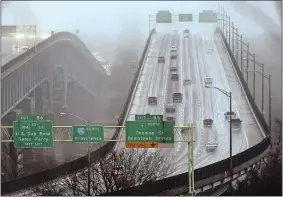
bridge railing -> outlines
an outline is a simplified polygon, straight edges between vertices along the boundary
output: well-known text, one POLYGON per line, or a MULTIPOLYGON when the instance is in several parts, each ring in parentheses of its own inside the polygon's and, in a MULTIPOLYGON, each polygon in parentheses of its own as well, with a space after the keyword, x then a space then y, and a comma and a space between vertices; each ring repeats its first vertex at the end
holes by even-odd
POLYGON ((239 65, 236 60, 235 56, 234 56, 232 51, 222 30, 218 27, 216 29, 216 33, 219 33, 222 38, 222 39, 230 57, 232 61, 234 67, 239 78, 245 93, 257 119, 260 123, 266 135, 269 135, 271 131, 270 132, 270 128, 262 114, 259 109, 251 93, 247 83, 244 78, 243 74, 240 69, 239 65))
MULTIPOLYGON (((188 184, 188 172, 179 175, 173 176, 165 179, 159 180, 153 183, 147 183, 143 185, 135 187, 125 189, 104 195, 116 196, 139 195, 155 195, 165 191, 168 191, 179 187, 183 187, 187 188, 188 184)), ((222 180, 227 177, 229 177, 230 163, 229 158, 228 158, 212 164, 201 168, 195 169, 194 173, 195 181, 195 187, 198 188, 208 185, 212 184, 215 182, 222 180)), ((270 143, 270 135, 263 140, 263 141, 249 149, 245 150, 245 151, 233 156, 232 161, 233 159, 233 168, 239 167, 242 164, 256 157, 263 153, 269 147, 270 143)))
MULTIPOLYGON (((5 194, 13 192, 33 186, 68 174, 82 169, 86 167, 88 162, 87 155, 77 159, 71 162, 64 164, 52 169, 48 169, 37 173, 14 180, 2 183, 1 184, 1 194, 5 194)), ((147 54, 147 50, 150 44, 151 39, 155 32, 154 28, 150 33, 148 38, 136 73, 133 81, 126 101, 121 115, 116 127, 117 127, 115 132, 112 138, 114 140, 118 138, 121 129, 123 124, 126 117, 127 110, 130 104, 129 102, 131 99, 134 90, 138 81, 138 77, 142 67, 144 59, 147 54)), ((115 142, 108 142, 103 146, 92 152, 91 153, 91 162, 97 161, 101 156, 105 155, 111 151, 115 145, 115 142)), ((42 42, 47 42, 54 38, 51 37, 42 42)), ((6 66, 11 65, 11 62, 8 62, 6 66)), ((17 61, 13 59, 14 63, 17 61)))

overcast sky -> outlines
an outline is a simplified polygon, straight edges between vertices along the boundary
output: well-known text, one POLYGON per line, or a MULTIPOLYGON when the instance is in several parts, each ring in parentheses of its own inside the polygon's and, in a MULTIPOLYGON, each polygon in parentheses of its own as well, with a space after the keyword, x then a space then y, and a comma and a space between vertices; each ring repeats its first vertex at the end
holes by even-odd
MULTIPOLYGON (((145 34, 148 30, 148 14, 154 14, 159 10, 170 10, 172 14, 185 13, 191 13, 196 14, 205 9, 216 9, 217 2, 211 1, 146 1, 142 2, 138 1, 127 1, 123 2, 117 1, 112 2, 110 1, 38 1, 16 1, 14 2, 4 2, 2 20, 2 24, 21 25, 38 24, 38 31, 47 31, 51 30, 60 31, 75 31, 75 29, 79 29, 83 32, 89 34, 96 32, 96 34, 102 34, 111 32, 116 33, 121 32, 122 28, 133 26, 133 23, 140 28, 145 34)), ((261 31, 259 26, 250 21, 244 16, 239 11, 231 2, 222 2, 226 9, 243 32, 243 33, 261 31)), ((256 2, 248 2, 248 3, 260 8, 268 15, 273 18, 276 24, 280 24, 279 20, 276 16, 276 12, 272 2, 264 1, 258 1, 256 2)))

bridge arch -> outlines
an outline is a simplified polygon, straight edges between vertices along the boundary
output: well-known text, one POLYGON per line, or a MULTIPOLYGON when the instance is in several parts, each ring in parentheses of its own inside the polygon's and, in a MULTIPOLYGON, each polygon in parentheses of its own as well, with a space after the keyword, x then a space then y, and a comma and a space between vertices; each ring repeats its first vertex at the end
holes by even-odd
POLYGON ((76 35, 68 32, 59 32, 34 46, 24 53, 13 59, 2 66, 1 81, 1 87, 2 95, 1 106, 2 104, 1 113, 2 117, 3 117, 23 100, 27 96, 41 84, 45 81, 49 81, 49 89, 53 87, 52 76, 52 67, 59 64, 62 65, 65 75, 78 83, 91 94, 94 95, 101 90, 102 86, 101 85, 105 80, 107 76, 105 70, 83 43, 76 35))

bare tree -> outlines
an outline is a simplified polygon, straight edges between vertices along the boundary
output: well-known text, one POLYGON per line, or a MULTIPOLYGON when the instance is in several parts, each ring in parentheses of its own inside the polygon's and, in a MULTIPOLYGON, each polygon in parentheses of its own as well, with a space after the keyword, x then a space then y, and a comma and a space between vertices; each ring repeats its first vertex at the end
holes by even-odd
MULTIPOLYGON (((67 188, 62 184, 62 180, 59 179, 61 178, 57 178, 57 179, 43 183, 40 185, 31 189, 32 192, 31 193, 33 193, 38 196, 61 196, 66 195, 67 190, 66 190, 67 188)), ((26 195, 30 195, 30 193, 26 193, 28 194, 26 195)))
MULTIPOLYGON (((249 171, 245 179, 241 181, 238 181, 237 185, 237 189, 234 194, 237 196, 247 195, 248 196, 259 196, 257 195, 264 196, 269 195, 273 196, 282 195, 282 146, 282 142, 281 138, 282 134, 282 124, 280 120, 275 120, 276 124, 280 127, 277 131, 276 127, 273 132, 276 132, 278 139, 273 142, 273 147, 270 152, 259 165, 249 171)), ((225 193, 224 195, 229 195, 229 193, 225 193)))
MULTIPOLYGON (((91 166, 90 182, 91 188, 91 195, 97 195, 106 194, 129 187, 141 185, 147 182, 152 182, 166 177, 173 173, 174 169, 169 160, 164 155, 159 152, 153 152, 150 150, 128 149, 126 150, 114 151, 105 157, 102 158, 91 166)), ((75 173, 59 181, 57 180, 44 185, 38 186, 34 193, 37 195, 47 195, 48 193, 54 195, 58 192, 62 195, 72 195, 79 196, 88 194, 88 170, 77 173, 75 173)))
POLYGON ((2 151, 1 158, 1 167, 2 171, 1 176, 1 181, 3 182, 16 179, 17 178, 23 173, 23 165, 21 165, 21 164, 23 160, 22 152, 23 154, 23 149, 17 149, 13 147, 13 143, 1 143, 1 153, 2 151))

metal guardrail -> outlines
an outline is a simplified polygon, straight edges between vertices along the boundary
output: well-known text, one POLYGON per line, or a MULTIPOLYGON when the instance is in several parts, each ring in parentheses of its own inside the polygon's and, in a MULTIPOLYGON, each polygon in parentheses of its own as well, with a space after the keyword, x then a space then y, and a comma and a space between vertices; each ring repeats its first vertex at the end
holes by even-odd
MULTIPOLYGON (((155 195, 160 193, 163 191, 168 191, 180 187, 188 185, 188 172, 179 175, 173 176, 165 179, 159 180, 153 183, 147 183, 143 185, 136 187, 129 188, 111 193, 106 195, 115 196, 140 195, 155 195)), ((225 177, 225 172, 227 177, 229 177, 230 163, 229 157, 228 158, 212 164, 201 168, 199 168, 194 171, 195 183, 195 188, 199 188, 203 186, 211 184, 219 180, 215 179, 215 180, 208 181, 209 178, 220 174, 225 177)), ((263 140, 263 141, 249 149, 245 151, 233 156, 233 168, 234 168, 242 164, 259 155, 265 151, 269 147, 270 143, 270 135, 263 140)))
MULTIPOLYGON (((73 161, 56 167, 56 168, 44 170, 44 171, 10 181, 1 183, 1 194, 5 194, 10 193, 36 185, 68 174, 82 169, 87 166, 88 160, 87 161, 87 155, 77 159, 73 161)), ((112 138, 113 140, 117 139, 121 129, 119 126, 122 126, 125 118, 128 106, 132 96, 132 94, 138 81, 138 77, 142 67, 144 59, 147 53, 148 48, 153 34, 157 32, 153 29, 150 33, 145 46, 139 65, 132 84, 126 101, 120 118, 117 124, 117 128, 112 138)), ((91 162, 97 161, 101 156, 106 154, 114 148, 116 142, 108 142, 103 146, 96 150, 91 153, 91 162)), ((47 42, 55 38, 50 38, 42 42, 47 42)), ((7 65, 8 66, 11 62, 8 62, 7 65)), ((60 34, 64 34, 67 32, 64 32, 60 34)), ((57 35, 58 37, 60 33, 58 33, 57 35)), ((17 59, 21 57, 15 58, 17 59)), ((71 33, 66 33, 69 34, 71 33)))
POLYGON ((264 130, 265 134, 268 135, 271 133, 270 129, 266 121, 262 115, 262 114, 258 108, 250 92, 248 85, 245 80, 243 75, 242 75, 241 71, 233 54, 232 50, 231 50, 226 38, 224 35, 224 34, 220 28, 218 27, 217 27, 215 32, 220 34, 221 37, 224 42, 225 46, 232 61, 234 67, 242 85, 249 102, 250 103, 256 117, 259 121, 264 130))

